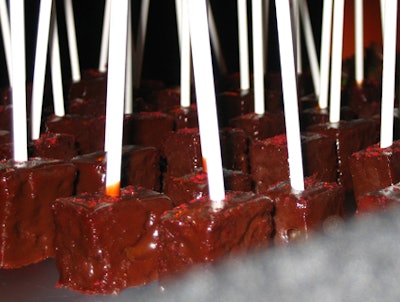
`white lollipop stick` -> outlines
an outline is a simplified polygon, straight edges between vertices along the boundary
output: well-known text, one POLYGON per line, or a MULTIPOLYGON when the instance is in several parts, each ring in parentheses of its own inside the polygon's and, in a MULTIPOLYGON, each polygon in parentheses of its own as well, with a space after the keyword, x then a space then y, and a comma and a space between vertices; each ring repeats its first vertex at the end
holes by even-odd
POLYGON ((364 28, 363 22, 364 24, 363 17, 363 0, 355 0, 355 58, 355 79, 357 86, 361 86, 364 80, 364 33, 363 26, 364 28))
POLYGON ((179 49, 181 49, 181 32, 182 26, 181 22, 182 16, 182 4, 183 0, 175 0, 175 7, 176 17, 177 29, 178 39, 179 49))
POLYGON ((334 0, 333 23, 332 53, 331 79, 330 102, 330 114, 329 118, 331 123, 336 123, 340 121, 341 92, 342 66, 342 57, 343 35, 344 7, 344 0, 334 0))
POLYGON ((214 81, 207 16, 206 0, 183 0, 188 1, 191 43, 193 55, 194 75, 197 98, 197 103, 201 144, 201 148, 208 176, 209 196, 215 211, 223 207, 225 197, 225 193, 220 145, 218 124, 216 106, 216 99, 214 87, 214 81))
POLYGON ((310 64, 311 75, 312 77, 315 95, 318 97, 320 92, 320 73, 317 55, 316 50, 310 18, 308 6, 306 0, 299 0, 300 2, 299 4, 300 8, 301 18, 303 26, 305 40, 306 44, 307 52, 310 64))
POLYGON ((63 88, 61 66, 60 51, 59 44, 58 29, 56 9, 56 4, 54 1, 52 8, 52 16, 51 39, 51 46, 50 50, 51 62, 51 69, 52 89, 53 97, 54 111, 55 115, 60 116, 65 116, 64 101, 63 88))
POLYGON ((0 22, 3 40, 3 44, 6 61, 8 76, 10 84, 10 86, 12 86, 11 82, 12 78, 12 73, 11 75, 12 69, 11 47, 10 27, 9 18, 6 0, 2 0, 1 2, 0 0, 0 22))
POLYGON ((397 7, 397 0, 386 0, 385 7, 385 16, 383 52, 382 90, 381 113, 381 134, 380 147, 383 148, 389 147, 393 142, 393 122, 394 106, 395 76, 396 54, 397 7))
POLYGON ((134 65, 133 84, 134 88, 138 89, 140 88, 142 72, 143 63, 144 49, 145 45, 147 28, 149 8, 150 0, 143 0, 141 4, 141 10, 139 22, 139 26, 137 36, 136 51, 134 61, 134 65))
POLYGON ((293 44, 289 0, 280 0, 276 2, 276 9, 278 33, 280 54, 284 103, 284 109, 286 125, 286 129, 288 153, 289 171, 291 187, 295 190, 300 191, 304 191, 304 180, 300 132, 298 106, 298 102, 295 65, 293 49, 293 44))
POLYGON ((211 40, 211 42, 215 55, 215 56, 219 70, 222 75, 226 75, 228 73, 225 60, 223 55, 219 37, 211 6, 208 0, 207 2, 208 14, 209 32, 211 40))
POLYGON ((127 48, 126 71, 126 76, 125 95, 125 99, 124 114, 131 114, 133 111, 133 62, 132 58, 134 49, 133 44, 132 21, 131 0, 129 0, 128 5, 128 18, 127 41, 127 48))
POLYGON ((292 27, 295 44, 296 57, 296 67, 297 73, 298 75, 302 74, 303 70, 302 63, 301 35, 299 7, 299 0, 293 0, 291 1, 292 5, 292 27))
POLYGON ((263 34, 264 40, 264 72, 267 73, 268 65, 267 60, 268 62, 268 49, 269 29, 269 14, 270 4, 270 0, 264 0, 264 11, 263 15, 264 31, 264 36, 263 34))
POLYGON ((248 30, 247 7, 247 0, 237 0, 238 29, 239 53, 240 80, 240 89, 245 91, 250 89, 250 72, 249 59, 248 30))
POLYGON ((253 62, 254 84, 254 91, 255 113, 258 114, 264 114, 265 110, 265 106, 264 101, 265 97, 264 82, 264 65, 263 58, 264 60, 263 41, 263 23, 262 19, 263 15, 262 4, 262 0, 252 0, 252 19, 253 41, 253 62))
POLYGON ((320 86, 319 105, 320 109, 327 109, 328 105, 329 78, 330 63, 331 45, 332 18, 332 12, 333 0, 324 0, 323 3, 322 29, 321 36, 320 62, 320 86))
POLYGON ((40 129, 42 110, 44 90, 47 56, 51 18, 52 0, 40 0, 38 25, 38 29, 36 45, 33 80, 32 88, 31 117, 31 136, 34 141, 40 137, 40 129))
POLYGON ((105 150, 107 152, 106 175, 106 195, 113 196, 118 196, 120 191, 121 157, 122 149, 123 120, 125 88, 125 77, 127 41, 128 5, 128 0, 111 0, 110 31, 108 78, 107 94, 106 117, 105 150))
POLYGON ((105 72, 107 69, 107 65, 109 46, 109 38, 110 22, 110 18, 111 0, 105 0, 105 4, 103 21, 102 32, 101 47, 100 51, 99 66, 98 68, 100 72, 105 72))
POLYGON ((181 6, 182 4, 181 14, 182 12, 181 25, 182 27, 180 31, 181 33, 181 62, 180 69, 181 67, 180 90, 180 98, 182 107, 189 107, 191 103, 191 56, 190 39, 189 16, 188 6, 186 1, 182 1, 181 6))
POLYGON ((25 44, 25 31, 24 8, 24 0, 14 0, 10 2, 11 41, 12 59, 12 77, 13 121, 13 132, 14 154, 14 160, 18 162, 28 161, 27 148, 26 98, 26 87, 25 44))
POLYGON ((76 35, 74 15, 72 0, 64 0, 64 8, 65 12, 66 24, 68 43, 70 57, 71 69, 72 80, 75 82, 79 81, 81 78, 79 59, 77 46, 76 35))
POLYGON ((385 20, 384 16, 385 10, 385 6, 386 0, 380 0, 380 8, 381 22, 382 38, 383 40, 384 36, 384 28, 385 20))

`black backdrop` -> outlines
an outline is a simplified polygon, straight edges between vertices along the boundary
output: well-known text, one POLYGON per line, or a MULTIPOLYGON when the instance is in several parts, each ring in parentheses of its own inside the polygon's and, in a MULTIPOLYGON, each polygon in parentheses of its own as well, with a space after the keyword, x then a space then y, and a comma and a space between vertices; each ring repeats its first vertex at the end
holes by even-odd
MULTIPOLYGON (((150 4, 150 10, 143 68, 143 78, 164 80, 168 84, 177 84, 179 80, 179 54, 176 25, 174 0, 152 0, 150 4)), ((97 68, 99 55, 104 4, 104 0, 73 0, 81 69, 97 68)), ((238 70, 237 19, 235 0, 222 1, 210 0, 217 25, 223 52, 229 72, 234 72, 238 70)), ((39 1, 25 1, 26 9, 26 40, 27 62, 27 80, 31 82, 33 73, 34 51, 36 40, 37 21, 39 6, 39 1)), ((276 32, 276 22, 274 12, 274 1, 270 1, 271 7, 268 57, 268 70, 279 70, 278 47, 276 32)), ((63 0, 56 0, 58 16, 64 78, 67 82, 70 77, 68 55, 68 49, 66 45, 66 36, 63 9, 63 0)), ((309 4, 315 36, 316 44, 319 45, 319 32, 321 17, 322 1, 314 0, 309 0, 309 4)), ((0 82, 3 87, 8 84, 3 48, 0 48, 0 82)), ((133 9, 134 23, 137 22, 140 9, 140 1, 133 1, 133 9)), ((134 32, 138 25, 134 24, 134 32)))

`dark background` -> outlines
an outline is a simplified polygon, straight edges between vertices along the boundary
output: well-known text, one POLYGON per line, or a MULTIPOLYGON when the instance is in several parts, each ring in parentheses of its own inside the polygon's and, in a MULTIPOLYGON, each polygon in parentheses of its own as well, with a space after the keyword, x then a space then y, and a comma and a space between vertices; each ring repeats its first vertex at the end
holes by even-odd
MULTIPOLYGON (((162 80, 169 85, 179 84, 179 54, 176 25, 174 0, 156 0, 150 2, 150 8, 143 68, 143 78, 162 80)), ((81 70, 98 67, 104 4, 104 0, 73 0, 81 70)), ((238 71, 237 17, 235 0, 224 1, 210 0, 213 10, 219 34, 223 52, 227 65, 229 74, 238 71)), ((36 40, 37 21, 39 5, 39 1, 25 1, 26 9, 26 40, 27 62, 27 82, 32 81, 34 56, 34 51, 36 40)), ((268 57, 268 70, 279 70, 278 49, 275 14, 274 1, 270 1, 271 5, 270 12, 270 25, 268 57)), ((56 0, 58 16, 64 78, 67 82, 70 78, 69 55, 67 46, 63 10, 63 4, 62 0, 56 0)), ((322 1, 314 0, 309 0, 309 4, 318 52, 319 48, 322 1)), ((0 82, 2 86, 8 85, 3 49, 1 46, 0 53, 0 82)), ((140 9, 140 1, 133 1, 133 23, 137 22, 140 9)), ((251 16, 249 16, 249 25, 251 30, 251 16)), ((134 32, 138 25, 134 24, 134 32)))

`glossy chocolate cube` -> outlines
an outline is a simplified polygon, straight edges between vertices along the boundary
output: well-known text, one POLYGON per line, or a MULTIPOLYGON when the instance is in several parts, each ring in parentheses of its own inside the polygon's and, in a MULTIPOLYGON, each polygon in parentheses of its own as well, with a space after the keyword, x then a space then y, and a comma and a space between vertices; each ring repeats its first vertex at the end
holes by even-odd
POLYGON ((320 230, 324 222, 329 218, 342 218, 344 211, 345 190, 335 182, 332 183, 317 181, 308 177, 305 181, 305 190, 300 192, 296 192, 292 189, 289 181, 282 182, 272 187, 264 194, 274 201, 274 207, 275 211, 273 216, 275 228, 274 242, 279 245, 287 244, 293 241, 308 239, 313 233, 320 230))
POLYGON ((355 199, 368 192, 377 191, 390 186, 400 181, 400 141, 394 141, 391 146, 383 149, 379 147, 379 143, 371 146, 365 149, 352 154, 350 161, 350 166, 353 184, 354 193, 355 199))
POLYGON ((62 161, 52 160, 46 160, 37 158, 23 163, 15 163, 11 161, 1 163, 0 174, 0 227, 1 231, 0 244, 0 268, 17 268, 41 261, 55 255, 54 242, 55 228, 52 215, 51 204, 56 198, 70 196, 72 195, 76 172, 74 165, 62 161))
POLYGON ((56 230, 55 242, 56 250, 56 263, 59 273, 58 286, 90 294, 115 294, 124 289, 131 286, 141 286, 158 279, 158 248, 159 244, 158 233, 158 224, 161 214, 173 207, 169 198, 163 194, 142 188, 127 187, 122 189, 119 196, 115 197, 105 196, 101 193, 77 195, 73 197, 57 199, 52 205, 56 230))
MULTIPOLYGON (((284 134, 267 139, 254 142, 251 144, 249 153, 251 172, 253 179, 255 192, 262 193, 266 191, 271 186, 282 181, 289 180, 289 170, 287 144, 286 135, 284 134)), ((336 181, 337 176, 336 148, 334 139, 327 136, 316 133, 306 132, 301 134, 301 140, 303 155, 304 176, 312 176, 319 180, 331 182, 336 181)))
POLYGON ((186 271, 195 265, 210 264, 227 257, 233 256, 270 245, 273 229, 271 214, 273 209, 271 200, 267 197, 247 192, 231 192, 226 194, 223 208, 216 211, 212 208, 212 203, 207 196, 187 204, 183 204, 166 213, 161 217, 159 234, 160 238, 160 277, 164 278, 182 273, 186 271))

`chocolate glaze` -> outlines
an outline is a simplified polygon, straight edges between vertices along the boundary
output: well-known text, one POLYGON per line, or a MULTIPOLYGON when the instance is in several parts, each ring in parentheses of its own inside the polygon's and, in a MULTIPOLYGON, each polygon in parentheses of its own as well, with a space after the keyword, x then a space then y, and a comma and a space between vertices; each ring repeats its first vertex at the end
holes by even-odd
POLYGON ((56 228, 55 244, 56 248, 56 264, 60 275, 58 283, 58 287, 67 287, 72 290, 93 294, 114 294, 127 287, 144 285, 158 279, 158 222, 161 214, 173 207, 169 198, 163 194, 137 187, 127 187, 121 190, 120 196, 116 197, 105 196, 101 193, 87 194, 55 200, 52 206, 56 228))
POLYGON ((249 113, 254 112, 254 97, 253 93, 249 92, 232 91, 228 91, 217 94, 217 111, 219 123, 219 127, 224 127, 229 126, 229 120, 232 118, 243 115, 249 113))
POLYGON ((348 191, 352 191, 353 187, 349 162, 350 157, 353 153, 364 149, 378 141, 379 133, 379 129, 375 121, 367 119, 358 119, 350 121, 341 121, 335 124, 328 123, 315 125, 308 127, 308 131, 320 133, 334 138, 336 142, 336 146, 338 170, 338 183, 342 185, 348 191))
POLYGON ((142 112, 140 113, 133 113, 125 116, 126 122, 125 136, 125 140, 126 144, 148 146, 152 146, 158 148, 160 148, 167 136, 174 128, 174 121, 172 117, 164 113, 160 112, 142 112))
POLYGON ((382 149, 379 143, 371 146, 352 155, 349 162, 354 191, 354 195, 356 199, 367 192, 377 191, 390 186, 400 181, 400 141, 394 141, 390 147, 382 149))
POLYGON ((40 157, 58 159, 65 160, 69 160, 78 154, 78 152, 75 140, 75 136, 70 134, 64 133, 42 133, 38 139, 31 142, 29 147, 31 156, 34 157, 40 157))
MULTIPOLYGON (((163 192, 171 198, 175 205, 179 205, 183 203, 187 203, 194 199, 198 199, 204 196, 208 196, 209 192, 208 182, 206 173, 201 170, 181 177, 175 177, 169 176, 165 178, 163 192)), ((247 192, 252 191, 252 183, 250 175, 241 171, 238 171, 223 169, 225 190, 247 192)))
POLYGON ((35 263, 50 257, 54 257, 54 248, 53 244, 54 234, 54 225, 52 217, 51 204, 57 197, 72 196, 76 170, 72 164, 60 161, 35 158, 28 162, 18 163, 11 161, 1 163, 0 174, 0 263, 0 268, 16 268, 35 263))
MULTIPOLYGON (((122 150, 121 175, 121 187, 129 185, 142 186, 148 189, 155 190, 160 190, 160 151, 154 147, 133 146, 125 145, 122 150)), ((78 173, 75 189, 76 194, 102 192, 105 190, 106 165, 106 158, 104 150, 75 157, 70 161, 77 167, 78 173)))
MULTIPOLYGON (((259 193, 263 193, 272 185, 285 180, 289 180, 289 171, 287 147, 286 135, 282 134, 271 138, 254 142, 251 144, 249 153, 251 172, 255 188, 255 192, 259 193)), ((305 132, 301 134, 301 139, 303 154, 303 164, 305 176, 313 176, 319 180, 331 182, 336 180, 337 176, 336 173, 337 165, 335 157, 336 153, 335 141, 328 136, 309 132, 305 132)))
POLYGON ((268 138, 280 134, 285 133, 285 129, 284 116, 282 111, 273 113, 269 112, 266 112, 262 115, 254 113, 250 113, 237 117, 230 119, 229 123, 231 127, 243 129, 248 136, 250 140, 260 140, 268 138))
POLYGON ((194 265, 216 262, 223 257, 227 257, 269 245, 273 229, 271 215, 273 209, 271 200, 266 197, 247 192, 228 192, 225 197, 223 210, 213 211, 211 201, 206 197, 194 201, 188 204, 183 204, 164 214, 161 218, 159 234, 160 238, 160 267, 159 265, 161 279, 186 271, 194 265))
POLYGON ((342 217, 344 212, 343 203, 344 205, 345 192, 343 188, 336 183, 330 183, 318 181, 308 177, 305 181, 305 190, 301 192, 294 192, 289 181, 282 182, 271 188, 264 194, 273 200, 275 209, 273 216, 275 228, 275 233, 274 242, 279 245, 283 244, 287 244, 296 239, 306 239, 314 232, 321 228, 325 220, 331 217, 342 217))
POLYGON ((187 107, 181 107, 169 110, 168 114, 172 116, 174 120, 174 130, 176 130, 184 128, 198 128, 198 123, 197 108, 196 104, 192 104, 191 106, 187 107))
POLYGON ((96 117, 76 115, 68 115, 68 114, 62 117, 52 116, 46 121, 46 132, 59 133, 67 133, 75 136, 79 154, 86 154, 101 150, 104 150, 105 117, 103 116, 96 117))
POLYGON ((154 90, 146 96, 143 108, 139 108, 139 111, 149 111, 151 112, 160 111, 165 113, 169 111, 180 107, 180 92, 179 88, 166 88, 162 89, 154 90))
POLYGON ((381 87, 379 83, 375 80, 365 80, 362 86, 355 84, 347 86, 344 95, 344 102, 361 118, 369 118, 375 115, 380 113, 381 93, 381 87))
MULTIPOLYGON (((203 167, 199 129, 197 128, 185 128, 170 133, 163 144, 162 150, 162 154, 166 159, 166 172, 167 176, 183 176, 191 173, 203 167)), ((236 128, 224 128, 220 130, 220 136, 222 159, 222 163, 224 168, 232 170, 239 170, 245 172, 249 171, 247 154, 248 144, 246 136, 243 130, 236 128)))
MULTIPOLYGON (((318 106, 313 108, 309 108, 305 109, 300 112, 300 123, 301 129, 305 130, 309 127, 313 125, 320 124, 329 123, 329 113, 327 109, 320 109, 318 106)), ((340 114, 341 120, 349 121, 352 120, 357 119, 357 115, 351 108, 346 106, 342 106, 340 110, 340 114)))
POLYGON ((373 213, 385 210, 389 210, 393 207, 398 207, 400 198, 400 182, 379 190, 375 191, 371 191, 362 195, 358 197, 356 201, 357 205, 356 215, 361 215, 369 213, 373 213))
POLYGON ((95 70, 86 70, 83 75, 81 80, 77 82, 72 83, 69 89, 68 100, 79 99, 90 99, 97 103, 105 103, 106 98, 107 82, 107 78, 106 74, 95 70))

